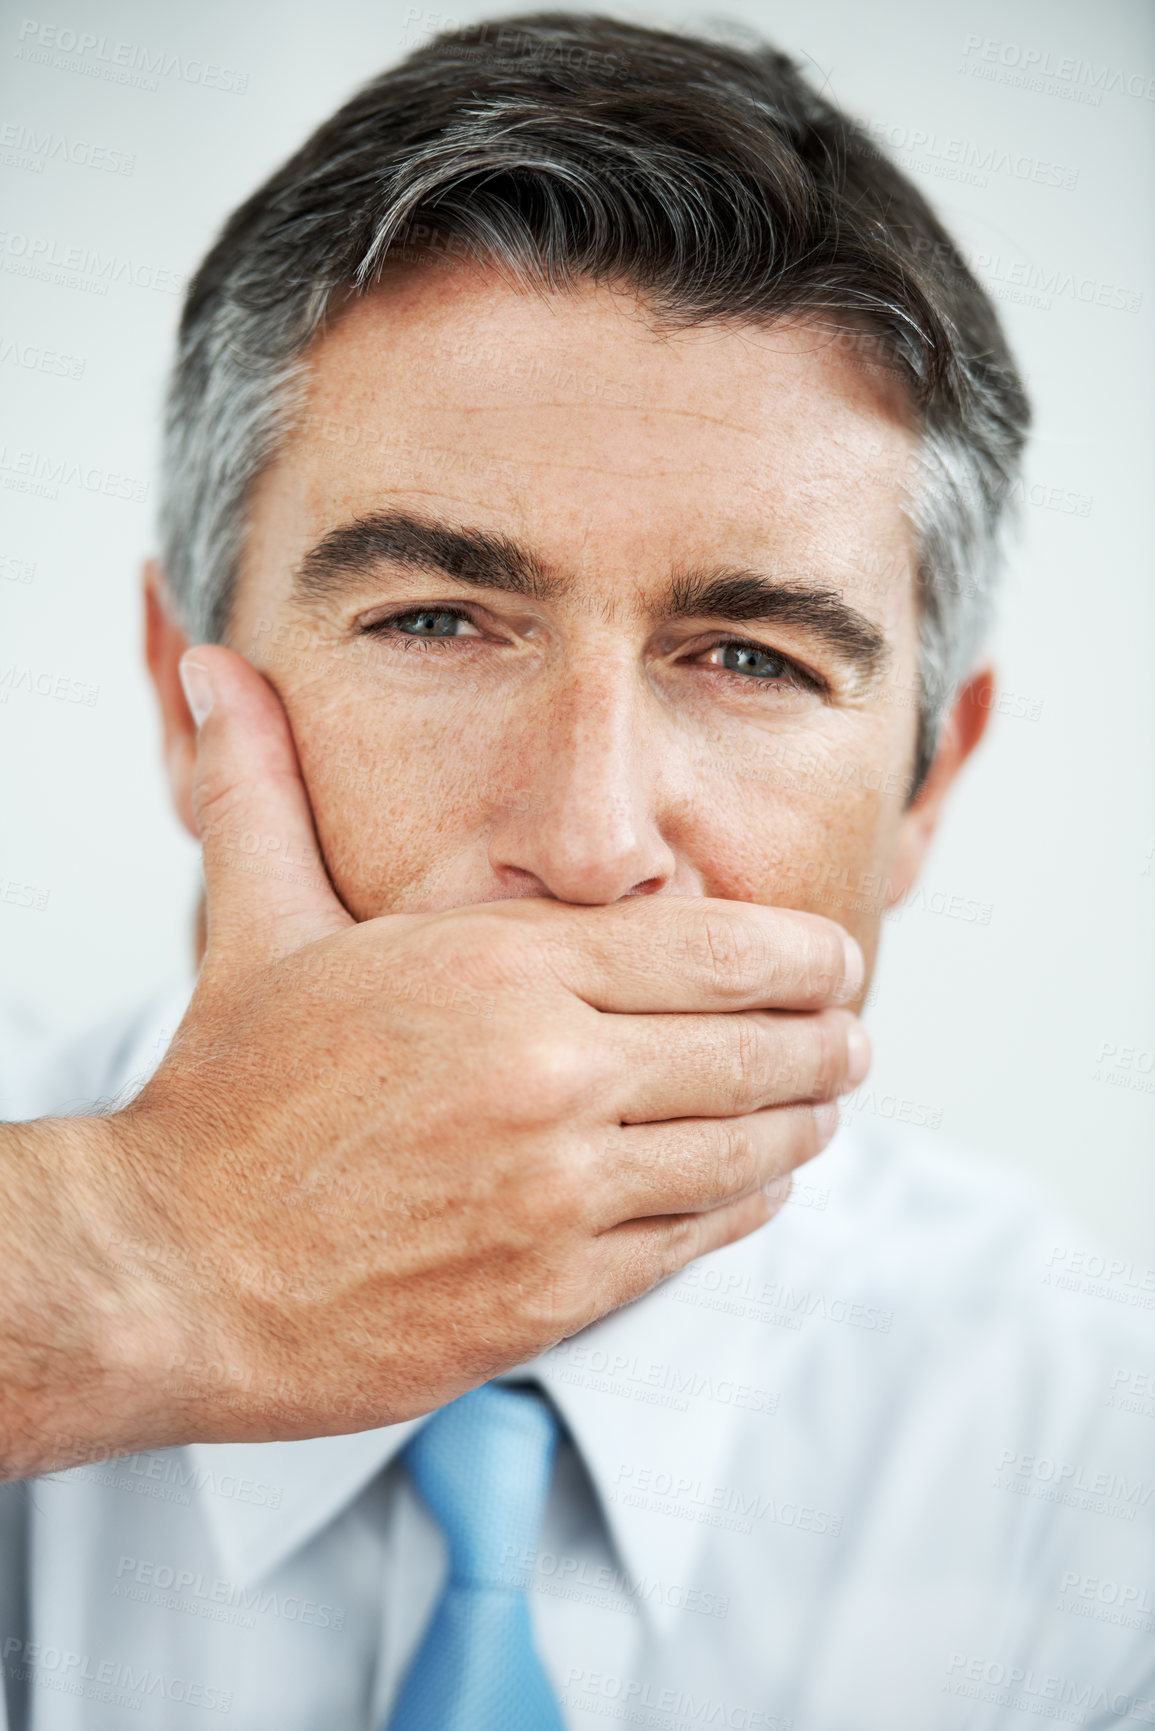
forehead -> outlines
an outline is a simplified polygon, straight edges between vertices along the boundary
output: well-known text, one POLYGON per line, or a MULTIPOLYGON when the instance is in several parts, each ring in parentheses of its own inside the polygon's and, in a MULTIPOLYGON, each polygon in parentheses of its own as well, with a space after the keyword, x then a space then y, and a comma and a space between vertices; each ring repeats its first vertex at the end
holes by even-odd
POLYGON ((841 565, 861 576, 908 563, 910 534, 904 507, 916 439, 903 392, 870 352, 862 363, 834 331, 798 321, 663 329, 633 294, 585 282, 557 294, 515 286, 491 273, 463 266, 401 273, 351 304, 307 352, 307 404, 294 436, 258 489, 251 525, 293 558, 333 525, 388 502, 532 537, 548 558, 599 565, 603 547, 634 564, 715 556, 821 567, 828 582, 841 565))

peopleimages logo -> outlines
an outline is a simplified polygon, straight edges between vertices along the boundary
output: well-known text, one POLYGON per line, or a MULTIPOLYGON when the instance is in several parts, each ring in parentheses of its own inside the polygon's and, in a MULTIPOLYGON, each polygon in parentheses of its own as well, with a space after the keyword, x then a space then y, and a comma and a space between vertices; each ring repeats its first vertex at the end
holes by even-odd
POLYGON ((550 1362, 559 1366, 557 1373, 563 1382, 682 1411, 688 1410, 692 1401, 706 1401, 772 1417, 778 1410, 778 1394, 758 1386, 630 1353, 612 1353, 579 1338, 561 1343, 549 1353, 550 1362))
POLYGON ((1108 1722, 1097 1717, 1104 1712, 1112 1714, 1112 1725, 1125 1719, 1155 1725, 1155 1699, 1129 1695, 1109 1685, 1091 1683, 999 1659, 956 1652, 950 1656, 943 1688, 953 1694, 989 1705, 1008 1706, 1030 1714, 1051 1717, 1066 1717, 1081 1725, 1093 1713, 1099 1723, 1108 1722))
POLYGON ((1134 1521, 1138 1509, 1145 1507, 1155 1493, 1155 1486, 1119 1473, 1079 1463, 1003 1449, 993 1481, 995 1489, 1079 1508, 1128 1521, 1134 1521))
POLYGON ((99 699, 100 687, 52 670, 38 669, 14 663, 6 666, 0 663, 0 702, 6 702, 10 694, 22 691, 28 694, 51 698, 57 701, 82 704, 94 708, 99 699))
POLYGON ((1078 1572, 1074 1569, 1063 1572, 1056 1608, 1069 1615, 1155 1633, 1155 1610, 1150 1589, 1146 1586, 1078 1572))
POLYGON ((747 1535, 752 1534, 755 1522, 763 1520, 812 1534, 835 1537, 842 1532, 844 1516, 815 1506, 763 1493, 755 1488, 713 1484, 689 1475, 679 1476, 652 1466, 620 1462, 614 1487, 609 1493, 607 1501, 747 1535))
POLYGON ((41 173, 45 162, 55 161, 127 176, 133 175, 136 161, 135 155, 113 148, 51 131, 40 132, 28 125, 12 122, 0 126, 0 161, 6 166, 28 168, 41 173))
POLYGON ((964 68, 974 74, 1032 89, 1060 88, 1065 95, 1098 105, 1104 93, 1120 94, 1143 100, 1155 100, 1155 76, 1132 71, 1128 72, 1107 62, 1097 65, 1080 57, 1059 55, 1047 48, 1002 40, 973 33, 967 36, 964 46, 964 68))
POLYGON ((1041 1283, 1146 1309, 1155 1309, 1155 1265, 1137 1263, 1132 1258, 1055 1244, 1047 1257, 1041 1283))
POLYGON ((86 362, 82 358, 40 346, 0 336, 0 364, 9 364, 30 372, 35 372, 77 381, 83 378, 86 362))
POLYGON ((114 283, 174 295, 181 295, 188 284, 184 276, 143 260, 102 253, 85 246, 66 244, 52 237, 0 229, 0 269, 9 274, 20 275, 103 296, 114 283))
POLYGON ((1031 184, 1073 191, 1078 186, 1079 170, 1059 162, 1038 158, 1029 153, 954 136, 943 136, 933 129, 873 121, 865 129, 879 150, 896 154, 906 168, 984 187, 989 184, 988 176, 1001 174, 1031 184))
POLYGON ((234 1692, 206 1682, 191 1680, 111 1657, 76 1651, 44 1641, 23 1640, 9 1635, 3 1643, 1 1668, 4 1676, 138 1711, 146 1699, 159 1698, 213 1712, 230 1713, 234 1692))
POLYGON ((242 94, 247 90, 249 75, 209 61, 85 31, 25 18, 19 27, 16 59, 152 91, 158 90, 160 78, 174 78, 187 84, 233 94, 242 94))
POLYGON ((319 1628, 339 1630, 344 1626, 345 1608, 275 1591, 262 1584, 247 1585, 164 1562, 121 1555, 117 1566, 113 1590, 114 1596, 134 1596, 169 1609, 188 1611, 211 1620, 239 1622, 242 1627, 253 1627, 255 1613, 319 1628), (229 1617, 228 1612, 241 1613, 237 1618, 229 1617))
POLYGON ((752 1708, 731 1698, 721 1698, 614 1673, 575 1666, 568 1671, 560 1698, 562 1706, 572 1705, 584 1714, 616 1718, 631 1723, 659 1728, 663 1731, 681 1731, 689 1725, 726 1727, 733 1731, 793 1731, 794 1720, 760 1708, 752 1708))
POLYGON ((149 485, 147 481, 78 460, 29 450, 14 450, 0 443, 0 485, 55 499, 61 486, 71 486, 85 492, 142 504, 148 499, 149 485))
POLYGON ((268 1509, 280 1508, 284 1487, 267 1482, 196 1465, 179 1450, 117 1457, 113 1474, 100 1475, 95 1470, 101 1463, 70 1469, 74 1478, 108 1484, 115 1488, 185 1505, 189 1503, 189 1490, 268 1509))

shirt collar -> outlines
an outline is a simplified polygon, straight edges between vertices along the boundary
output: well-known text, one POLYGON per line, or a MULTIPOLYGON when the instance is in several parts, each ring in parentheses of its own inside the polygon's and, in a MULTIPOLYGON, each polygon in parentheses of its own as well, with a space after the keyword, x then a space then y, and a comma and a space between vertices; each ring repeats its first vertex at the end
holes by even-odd
POLYGON ((695 1263, 691 1277, 684 1272, 545 1355, 534 1368, 560 1411, 588 1471, 617 1553, 638 1596, 640 1613, 651 1617, 657 1630, 669 1637, 688 1588, 713 1586, 696 1578, 696 1564, 710 1529, 705 1523, 716 1497, 725 1496, 739 1427, 750 1420, 749 1409, 739 1404, 739 1391, 773 1401, 764 1326, 749 1327, 687 1300, 765 1280, 768 1262, 782 1255, 781 1217, 771 1227, 695 1263))
MULTIPOLYGON (((536 1380, 550 1394, 589 1475, 627 1579, 640 1588, 640 1610, 650 1610, 659 1626, 676 1615, 677 1594, 645 1589, 657 1580, 664 1588, 694 1585, 692 1570, 707 1529, 697 1518, 717 1487, 724 1486, 737 1426, 749 1413, 734 1402, 732 1391, 766 1385, 767 1371, 756 1363, 764 1329, 730 1325, 714 1311, 678 1301, 685 1277, 677 1277, 509 1375, 509 1380, 536 1380), (686 1518, 672 1518, 659 1492, 668 1485, 684 1505, 686 1518), (655 1495, 630 1496, 638 1484, 653 1488, 655 1495)), ((187 1445, 193 1482, 228 1577, 247 1587, 276 1568, 338 1516, 398 1454, 422 1418, 356 1434, 283 1442, 187 1445)), ((697 1282, 727 1290, 765 1273, 766 1247, 761 1233, 697 1263, 697 1282)))
MULTIPOLYGON (((769 1400, 796 1338, 761 1325, 747 1326, 725 1314, 725 1303, 702 1303, 703 1295, 750 1291, 750 1283, 771 1282, 817 1250, 832 1251, 827 1219, 816 1239, 812 1213, 791 1204, 768 1227, 695 1263, 681 1274, 509 1375, 540 1381, 557 1407, 594 1486, 612 1540, 630 1581, 642 1585, 639 1610, 668 1635, 679 1594, 644 1590, 648 1583, 687 1588, 705 1535, 712 1498, 727 1491, 727 1464, 750 1405, 769 1400), (671 1515, 663 1487, 686 1516, 671 1515)), ((369 1431, 288 1442, 191 1444, 183 1450, 219 1556, 233 1580, 250 1586, 291 1557, 343 1511, 394 1458, 423 1418, 369 1431)), ((191 985, 166 994, 131 1044, 118 1087, 139 1088, 156 1066, 183 1013, 191 985)), ((804 1170, 795 1186, 826 1199, 831 1187, 857 1189, 852 1133, 843 1129, 830 1149, 804 1170)))
MULTIPOLYGON (((740 1318, 725 1296, 756 1293, 783 1281, 803 1285, 818 1258, 825 1264, 854 1233, 855 1208, 846 1206, 865 1179, 854 1134, 845 1130, 797 1179, 798 1190, 819 1197, 818 1209, 793 1204, 761 1231, 698 1261, 654 1290, 508 1375, 508 1380, 536 1380, 549 1392, 589 1475, 617 1555, 656 1634, 671 1638, 685 1589, 714 1585, 694 1578, 716 1505, 749 1488, 733 1482, 731 1466, 742 1426, 752 1423, 751 1410, 769 1413, 801 1346, 799 1333, 740 1318), (839 1199, 833 1218, 824 1211, 831 1195, 839 1199)), ((367 1432, 290 1442, 193 1444, 185 1450, 216 1546, 231 1579, 250 1586, 288 1559, 345 1509, 393 1459, 424 1418, 367 1432)), ((775 1447, 775 1431, 766 1429, 768 1451, 775 1447)))

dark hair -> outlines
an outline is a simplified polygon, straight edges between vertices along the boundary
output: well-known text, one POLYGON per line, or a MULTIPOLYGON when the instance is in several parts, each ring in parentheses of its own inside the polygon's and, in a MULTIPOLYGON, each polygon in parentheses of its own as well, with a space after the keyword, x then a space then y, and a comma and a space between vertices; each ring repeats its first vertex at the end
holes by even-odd
POLYGON ((712 40, 633 25, 603 15, 544 12, 469 25, 440 35, 361 89, 231 216, 189 288, 168 408, 161 538, 172 594, 193 634, 218 638, 228 623, 251 483, 275 453, 304 397, 303 351, 339 298, 370 289, 387 264, 444 254, 489 260, 524 281, 559 290, 583 277, 633 286, 658 318, 677 324, 804 315, 846 335, 901 378, 920 431, 921 475, 908 503, 920 544, 921 716, 916 782, 929 766, 943 709, 987 631, 1001 519, 1023 444, 1029 408, 992 305, 921 195, 858 126, 815 90, 786 56, 759 41, 712 40))

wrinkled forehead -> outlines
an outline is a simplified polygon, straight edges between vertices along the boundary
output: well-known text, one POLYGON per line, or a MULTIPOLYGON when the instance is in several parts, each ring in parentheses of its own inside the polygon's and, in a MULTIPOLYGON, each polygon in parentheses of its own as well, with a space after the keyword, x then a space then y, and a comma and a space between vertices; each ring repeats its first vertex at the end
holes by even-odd
POLYGON ((905 589, 913 564, 909 505, 918 438, 904 389, 870 334, 825 326, 815 318, 670 327, 627 290, 584 282, 552 294, 510 283, 477 267, 397 272, 369 294, 350 300, 305 354, 306 390, 294 433, 258 488, 251 527, 263 539, 275 532, 280 558, 291 562, 334 526, 388 503, 530 539, 550 561, 620 577, 624 565, 639 577, 679 559, 725 558, 818 568, 860 589, 905 589))

